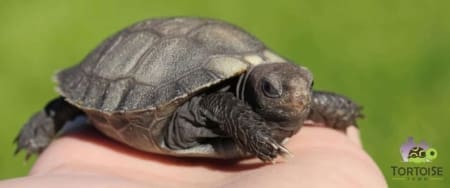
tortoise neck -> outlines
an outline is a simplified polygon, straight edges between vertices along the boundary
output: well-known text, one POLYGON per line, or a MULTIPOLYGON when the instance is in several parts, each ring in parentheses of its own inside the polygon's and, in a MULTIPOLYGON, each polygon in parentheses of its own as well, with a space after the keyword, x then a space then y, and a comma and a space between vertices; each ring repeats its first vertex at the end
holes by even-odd
POLYGON ((248 79, 254 69, 254 66, 253 66, 249 68, 245 74, 242 74, 239 78, 238 82, 236 86, 236 92, 235 94, 237 98, 243 101, 245 101, 245 90, 247 85, 248 79))

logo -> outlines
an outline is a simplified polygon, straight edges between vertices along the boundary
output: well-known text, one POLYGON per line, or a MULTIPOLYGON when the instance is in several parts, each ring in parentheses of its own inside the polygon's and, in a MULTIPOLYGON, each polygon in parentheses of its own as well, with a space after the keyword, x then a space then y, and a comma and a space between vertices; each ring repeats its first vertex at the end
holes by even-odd
POLYGON ((436 149, 432 148, 430 148, 428 144, 424 141, 418 144, 415 144, 414 139, 413 137, 409 137, 407 142, 403 144, 400 148, 401 157, 403 162, 419 163, 423 163, 430 162, 437 158, 438 153, 437 153, 436 149))
POLYGON ((391 165, 392 173, 392 179, 395 180, 416 181, 443 180, 444 170, 442 166, 434 165, 431 163, 436 160, 438 156, 437 150, 424 141, 416 144, 413 137, 409 137, 405 143, 400 146, 400 150, 401 162, 397 165, 391 165))

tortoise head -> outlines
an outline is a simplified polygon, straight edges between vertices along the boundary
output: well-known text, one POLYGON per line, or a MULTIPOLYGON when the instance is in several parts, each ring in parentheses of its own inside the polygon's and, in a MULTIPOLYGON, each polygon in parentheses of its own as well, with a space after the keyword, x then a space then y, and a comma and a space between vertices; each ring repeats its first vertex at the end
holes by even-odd
POLYGON ((306 68, 289 63, 273 63, 269 64, 262 64, 255 67, 250 71, 248 81, 246 84, 245 100, 251 105, 255 111, 268 121, 274 122, 281 127, 278 128, 291 132, 296 131, 300 128, 301 124, 308 114, 310 109, 311 101, 313 77, 310 71, 306 68))

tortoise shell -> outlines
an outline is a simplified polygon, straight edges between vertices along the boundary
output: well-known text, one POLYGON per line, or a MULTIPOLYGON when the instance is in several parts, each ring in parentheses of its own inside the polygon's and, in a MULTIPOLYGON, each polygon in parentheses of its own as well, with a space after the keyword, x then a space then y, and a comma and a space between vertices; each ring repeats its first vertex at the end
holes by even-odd
POLYGON ((177 99, 188 99, 189 95, 229 78, 242 74, 250 67, 261 63, 284 62, 284 60, 270 51, 257 39, 233 25, 215 20, 196 18, 167 18, 165 19, 154 19, 140 22, 125 29, 106 40, 83 60, 81 64, 59 72, 56 77, 60 93, 70 102, 83 109, 90 109, 105 112, 154 110, 159 107, 163 108, 177 99))

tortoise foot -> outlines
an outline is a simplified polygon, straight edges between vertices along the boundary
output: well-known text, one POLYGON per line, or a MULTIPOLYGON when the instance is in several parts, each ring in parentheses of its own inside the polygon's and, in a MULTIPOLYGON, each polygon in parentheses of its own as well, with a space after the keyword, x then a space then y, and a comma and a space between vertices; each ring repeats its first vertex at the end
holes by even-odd
POLYGON ((27 161, 32 154, 38 154, 42 152, 49 144, 53 138, 55 134, 53 128, 54 126, 52 118, 48 117, 44 111, 40 111, 31 118, 29 122, 26 123, 14 141, 17 145, 16 149, 15 154, 19 153, 22 149, 26 151, 26 159, 27 161))

